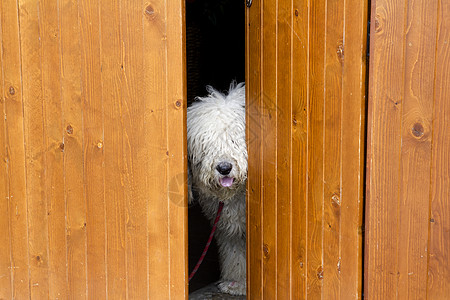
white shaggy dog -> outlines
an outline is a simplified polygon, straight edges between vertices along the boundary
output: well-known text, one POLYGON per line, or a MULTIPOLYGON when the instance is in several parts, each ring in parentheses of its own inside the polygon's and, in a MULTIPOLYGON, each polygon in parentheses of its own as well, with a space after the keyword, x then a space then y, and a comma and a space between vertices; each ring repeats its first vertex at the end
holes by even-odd
POLYGON ((247 153, 245 135, 245 87, 243 83, 238 84, 232 83, 227 96, 210 87, 206 87, 209 93, 208 97, 198 97, 196 102, 187 109, 187 139, 191 181, 192 187, 198 196, 198 200, 205 215, 213 222, 217 213, 219 201, 224 201, 224 206, 220 219, 217 225, 216 237, 219 248, 221 271, 221 279, 218 286, 221 292, 237 295, 246 295, 246 241, 245 184, 247 176, 247 153))

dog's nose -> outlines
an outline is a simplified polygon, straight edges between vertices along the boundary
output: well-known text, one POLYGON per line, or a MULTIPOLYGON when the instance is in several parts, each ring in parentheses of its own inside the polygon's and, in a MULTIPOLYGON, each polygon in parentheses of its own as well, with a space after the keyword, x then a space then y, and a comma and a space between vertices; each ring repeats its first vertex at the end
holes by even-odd
POLYGON ((222 175, 228 175, 230 172, 232 168, 232 164, 227 162, 222 162, 218 164, 216 168, 218 172, 222 175))

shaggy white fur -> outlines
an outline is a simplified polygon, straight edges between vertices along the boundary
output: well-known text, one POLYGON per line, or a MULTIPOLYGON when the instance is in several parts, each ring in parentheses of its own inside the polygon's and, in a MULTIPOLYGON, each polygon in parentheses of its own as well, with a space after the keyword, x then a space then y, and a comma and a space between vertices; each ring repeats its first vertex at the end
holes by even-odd
POLYGON ((196 102, 187 109, 187 138, 191 185, 198 196, 198 200, 205 215, 213 223, 218 207, 219 201, 224 201, 224 206, 221 217, 217 225, 216 238, 218 243, 221 268, 221 278, 218 287, 223 292, 235 295, 246 295, 246 241, 245 184, 247 177, 247 151, 245 137, 245 87, 243 83, 238 84, 232 83, 227 96, 210 87, 206 87, 209 93, 208 97, 198 97, 196 102))

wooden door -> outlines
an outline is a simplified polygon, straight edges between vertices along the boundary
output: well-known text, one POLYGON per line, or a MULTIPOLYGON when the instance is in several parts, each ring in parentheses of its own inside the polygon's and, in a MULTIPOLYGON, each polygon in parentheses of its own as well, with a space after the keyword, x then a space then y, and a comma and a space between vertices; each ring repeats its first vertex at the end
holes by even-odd
POLYGON ((359 299, 362 295, 362 240, 365 119, 365 110, 367 1, 355 0, 342 1, 270 0, 254 0, 246 15, 247 134, 249 155, 247 226, 248 299, 359 299))
POLYGON ((369 90, 368 153, 365 274, 365 294, 367 299, 449 299, 450 289, 450 132, 450 1, 436 0, 404 1, 372 0, 372 9, 369 90))
POLYGON ((0 145, 1 149, 0 184, 0 299, 182 299, 187 297, 187 241, 185 117, 186 104, 184 42, 184 1, 140 1, 2 0, 1 5, 1 98, 0 145))

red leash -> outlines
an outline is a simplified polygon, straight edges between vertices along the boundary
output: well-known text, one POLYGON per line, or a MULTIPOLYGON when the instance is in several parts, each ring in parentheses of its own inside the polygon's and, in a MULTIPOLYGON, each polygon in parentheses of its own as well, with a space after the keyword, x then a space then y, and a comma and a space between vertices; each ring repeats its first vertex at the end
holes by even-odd
POLYGON ((213 238, 215 230, 216 230, 217 224, 220 218, 220 217, 224 204, 222 201, 220 201, 216 217, 214 222, 213 227, 208 240, 207 244, 206 244, 202 254, 195 267, 189 276, 189 281, 190 281, 197 271, 201 264, 204 258, 205 257, 213 238))

